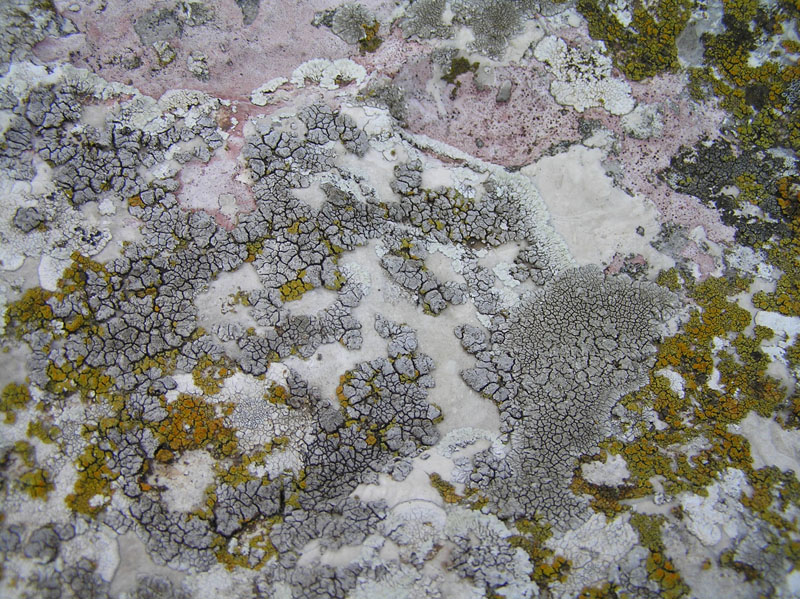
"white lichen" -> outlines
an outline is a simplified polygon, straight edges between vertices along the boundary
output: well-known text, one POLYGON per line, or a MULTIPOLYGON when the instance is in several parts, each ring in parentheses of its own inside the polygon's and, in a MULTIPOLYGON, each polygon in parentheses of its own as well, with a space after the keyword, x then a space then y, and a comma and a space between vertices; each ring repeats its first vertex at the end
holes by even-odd
POLYGON ((550 92, 559 104, 573 107, 580 113, 591 107, 599 106, 616 115, 624 115, 634 110, 635 102, 631 95, 631 86, 623 80, 612 77, 612 64, 610 59, 598 50, 586 51, 570 46, 562 39, 555 36, 547 36, 538 43, 534 51, 535 58, 548 65, 551 73, 555 78, 550 84, 550 92))

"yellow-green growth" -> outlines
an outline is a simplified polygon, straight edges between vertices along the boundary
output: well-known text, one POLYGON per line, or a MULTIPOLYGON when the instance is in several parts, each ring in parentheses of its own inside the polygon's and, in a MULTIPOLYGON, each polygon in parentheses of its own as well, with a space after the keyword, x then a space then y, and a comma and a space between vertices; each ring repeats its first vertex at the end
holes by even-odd
POLYGON ((301 217, 296 221, 294 221, 288 228, 287 226, 286 232, 292 235, 299 235, 302 229, 302 225, 309 220, 305 217, 301 217))
POLYGON ((553 551, 545 546, 545 542, 549 539, 552 533, 550 525, 546 522, 536 519, 532 520, 522 519, 515 522, 515 526, 519 534, 512 535, 508 539, 509 543, 514 547, 522 548, 528 555, 532 564, 536 566, 549 560, 553 557, 553 551))
POLYGON ((664 554, 664 546, 661 535, 661 529, 666 517, 659 515, 648 515, 635 512, 631 514, 630 523, 638 532, 641 544, 650 551, 646 564, 649 577, 661 586, 661 596, 671 599, 676 599, 687 594, 689 590, 688 586, 684 583, 673 564, 664 554))
POLYGON ((457 503, 464 498, 456 492, 455 488, 452 484, 446 481, 437 473, 431 473, 429 476, 430 483, 439 494, 444 502, 450 504, 457 503))
POLYGON ((690 589, 683 581, 672 562, 662 553, 657 552, 653 552, 647 557, 646 566, 650 578, 658 583, 661 588, 660 596, 666 599, 676 599, 686 596, 690 589))
MULTIPOLYGON (((613 485, 609 486, 593 484, 586 480, 582 474, 582 469, 579 467, 575 469, 570 489, 576 495, 588 495, 592 497, 590 504, 593 510, 604 513, 608 519, 612 519, 622 512, 631 509, 626 505, 619 502, 639 496, 637 485, 613 485)), ((602 460, 607 456, 603 454, 582 458, 580 462, 602 460)))
POLYGON ((458 77, 463 74, 470 72, 475 73, 480 66, 478 62, 471 62, 466 58, 462 56, 457 57, 452 59, 448 69, 448 72, 442 76, 443 80, 450 84, 455 84, 458 77))
POLYGON ((364 36, 359 41, 359 46, 361 54, 374 52, 379 48, 383 41, 378 35, 380 24, 377 20, 370 24, 363 24, 361 25, 364 31, 364 36))
POLYGON ((228 540, 220 535, 212 543, 217 561, 231 571, 238 567, 259 570, 271 559, 277 555, 277 550, 272 543, 269 535, 273 527, 282 521, 282 516, 277 515, 258 523, 258 530, 248 535, 233 549, 229 550, 228 540), (264 552, 263 557, 255 564, 250 564, 250 552, 255 549, 259 549, 264 552))
POLYGON ((260 255, 263 250, 263 240, 259 240, 257 241, 249 242, 245 245, 248 253, 246 258, 244 261, 248 263, 252 263, 258 255, 260 255))
POLYGON ((336 389, 336 396, 341 408, 345 409, 349 406, 349 401, 347 397, 344 393, 344 387, 349 384, 353 376, 351 371, 347 371, 346 373, 340 376, 340 382, 336 389))
POLYGON ((40 420, 30 420, 26 433, 29 438, 37 438, 44 443, 47 444, 53 443, 57 441, 61 435, 61 431, 57 425, 48 425, 40 420))
POLYGON ((269 393, 265 394, 265 399, 273 404, 280 405, 285 405, 289 397, 289 391, 283 386, 273 383, 270 388, 269 393))
MULTIPOLYGON (((783 471, 774 466, 766 466, 750 473, 748 479, 752 490, 750 494, 742 493, 741 503, 784 534, 797 531, 794 517, 790 516, 800 505, 800 482, 791 470, 783 471)), ((794 550, 787 545, 788 539, 784 539, 783 546, 789 552, 794 550)))
POLYGON ((54 295, 50 292, 39 287, 35 287, 26 291, 20 299, 8 305, 5 316, 6 333, 20 338, 26 333, 42 329, 49 330, 50 324, 53 318, 52 308, 46 302, 54 295))
POLYGON ((157 368, 164 374, 168 374, 175 371, 179 350, 169 350, 169 351, 161 353, 154 357, 146 356, 136 363, 132 370, 136 374, 144 374, 152 368, 157 368))
POLYGON ((770 261, 784 272, 778 281, 774 292, 758 291, 753 298, 753 305, 761 310, 778 312, 788 316, 800 316, 800 267, 796 253, 785 253, 785 249, 781 248, 769 252, 770 261))
POLYGON ((253 475, 250 470, 251 466, 263 464, 265 458, 273 449, 281 446, 282 442, 285 438, 275 439, 265 448, 250 455, 246 454, 242 454, 233 465, 226 465, 216 464, 215 471, 217 480, 230 486, 235 487, 243 483, 258 479, 262 479, 264 483, 269 483, 268 478, 253 475))
POLYGON ((201 389, 206 396, 216 395, 221 390, 225 383, 225 380, 234 374, 235 366, 231 360, 226 357, 214 360, 208 355, 203 355, 199 359, 192 371, 192 376, 194 384, 201 389))
POLYGON ((128 198, 127 202, 130 207, 144 208, 145 204, 144 203, 139 195, 135 195, 128 198))
POLYGON ((19 440, 14 443, 13 452, 21 459, 25 466, 31 468, 36 465, 35 450, 33 446, 28 442, 24 440, 19 440))
POLYGON ((249 295, 247 292, 240 289, 235 293, 229 294, 229 305, 235 305, 250 306, 250 302, 249 295))
POLYGON ((660 272, 656 280, 657 284, 667 288, 671 291, 676 292, 681 288, 681 279, 677 269, 673 267, 667 270, 660 272))
POLYGON ((12 424, 16 422, 16 411, 24 408, 31 400, 31 396, 27 386, 15 383, 8 383, 0 395, 0 411, 4 412, 5 423, 12 424))
POLYGON ((587 587, 583 588, 578 596, 578 599, 631 599, 627 593, 622 592, 620 587, 618 585, 608 582, 606 582, 599 586, 587 587))
POLYGON ((109 393, 113 385, 114 380, 100 369, 87 366, 75 367, 69 362, 59 365, 52 362, 48 364, 46 371, 49 381, 47 385, 47 390, 57 394, 67 394, 79 392, 82 400, 93 400, 99 396, 104 396, 109 393))
POLYGON ((665 71, 675 71, 679 66, 676 43, 676 38, 683 30, 691 14, 691 0, 658 0, 647 8, 642 4, 634 5, 632 21, 627 27, 622 25, 614 14, 595 0, 579 0, 577 8, 587 20, 590 34, 593 38, 605 41, 613 56, 615 64, 629 79, 640 80, 665 71))
POLYGON ((46 501, 49 493, 54 487, 48 472, 42 468, 38 468, 24 473, 19 477, 19 483, 21 490, 35 499, 41 499, 46 501))
POLYGON ((749 312, 734 302, 728 301, 727 297, 746 290, 750 282, 745 279, 734 279, 710 278, 691 289, 690 294, 701 308, 692 313, 682 332, 665 340, 660 348, 656 369, 671 367, 683 375, 689 388, 694 389, 703 386, 708 377, 712 374, 713 362, 712 354, 714 337, 727 338, 730 333, 741 333, 750 324, 751 316, 749 312))
POLYGON ((37 466, 35 447, 25 440, 20 440, 14 443, 11 454, 22 463, 15 466, 12 486, 34 499, 41 499, 46 501, 49 493, 53 488, 51 475, 43 468, 37 466))
POLYGON ((110 500, 113 491, 110 487, 110 483, 120 476, 108 469, 106 452, 95 445, 90 445, 84 451, 75 464, 78 471, 78 478, 74 485, 73 492, 66 497, 65 502, 70 509, 93 517, 102 511, 110 500))
POLYGON ((562 556, 557 555, 552 558, 552 561, 545 561, 537 564, 531 577, 534 582, 542 589, 549 587, 552 584, 558 582, 562 583, 566 581, 572 565, 570 560, 568 560, 562 556))
POLYGON ((86 272, 90 270, 101 275, 108 283, 110 276, 105 267, 105 266, 77 252, 73 252, 71 256, 72 262, 67 268, 59 281, 59 292, 65 296, 78 290, 84 289, 87 279, 86 272))
POLYGON ((313 289, 313 285, 309 282, 303 280, 305 275, 305 270, 299 270, 296 278, 285 283, 279 288, 281 295, 282 302, 287 302, 300 299, 306 292, 313 289))

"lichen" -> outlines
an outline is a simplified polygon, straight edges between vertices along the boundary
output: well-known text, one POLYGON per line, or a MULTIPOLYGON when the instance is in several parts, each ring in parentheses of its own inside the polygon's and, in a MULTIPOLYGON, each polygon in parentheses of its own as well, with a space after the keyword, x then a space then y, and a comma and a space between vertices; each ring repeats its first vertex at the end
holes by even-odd
POLYGON ((800 486, 788 453, 752 431, 768 424, 786 441, 800 425, 800 397, 791 388, 800 370, 798 267, 800 190, 795 152, 798 145, 796 3, 731 0, 708 7, 677 0, 649 3, 578 0, 589 28, 566 5, 500 0, 422 0, 372 9, 349 2, 314 15, 315 33, 294 6, 276 20, 249 0, 232 12, 251 40, 285 18, 308 43, 284 45, 270 68, 298 64, 293 73, 272 73, 246 61, 253 48, 227 35, 232 15, 198 3, 103 13, 121 44, 112 52, 86 7, 68 11, 78 35, 60 39, 69 26, 50 3, 18 2, 0 49, 11 64, 0 82, 0 184, 13 192, 1 215, 5 389, 0 396, 5 421, 0 446, 0 539, 6 595, 189 596, 205 584, 260 596, 314 597, 415 596, 691 597, 693 581, 735 580, 743 595, 786 595, 800 559, 797 525, 800 486), (622 216, 623 236, 612 238, 598 217, 597 242, 618 245, 613 265, 577 267, 567 247, 594 245, 595 238, 572 239, 574 214, 548 198, 559 177, 579 196, 605 193, 580 173, 537 173, 537 153, 552 154, 579 142, 604 165, 608 185, 627 191, 630 207, 652 198, 644 223, 636 209, 622 216), (191 574, 178 584, 148 576, 129 585, 115 574, 116 544, 135 534, 151 562, 191 574), (121 68, 161 99, 99 78, 121 68), (62 52, 89 70, 45 60, 62 52), (164 90, 173 80, 204 89, 164 90), (37 42, 36 55, 49 66, 24 62, 37 42), (447 147, 462 129, 468 145, 447 147), (675 265, 654 277, 649 266, 675 265))
POLYGON ((110 453, 90 444, 79 457, 76 463, 78 477, 74 485, 73 492, 67 495, 65 499, 66 505, 72 510, 93 517, 97 516, 107 505, 110 501, 114 491, 111 487, 111 482, 119 477, 106 465, 110 453))
POLYGON ((217 414, 215 407, 209 404, 201 397, 183 393, 173 402, 167 403, 165 407, 167 415, 155 428, 155 432, 160 440, 173 452, 180 452, 198 449, 206 449, 220 457, 230 455, 236 450, 237 443, 235 433, 225 425, 223 416, 217 414))
POLYGON ((656 75, 665 71, 674 71, 679 67, 676 40, 691 16, 691 3, 686 0, 662 0, 649 6, 637 5, 633 8, 632 21, 625 27, 610 10, 595 0, 578 0, 577 8, 588 21, 589 31, 591 37, 605 41, 614 58, 615 64, 627 77, 635 81, 656 75))
POLYGON ((5 422, 12 425, 16 420, 16 412, 26 407, 31 400, 30 392, 27 386, 15 383, 10 383, 4 387, 0 396, 0 411, 4 411, 5 422))

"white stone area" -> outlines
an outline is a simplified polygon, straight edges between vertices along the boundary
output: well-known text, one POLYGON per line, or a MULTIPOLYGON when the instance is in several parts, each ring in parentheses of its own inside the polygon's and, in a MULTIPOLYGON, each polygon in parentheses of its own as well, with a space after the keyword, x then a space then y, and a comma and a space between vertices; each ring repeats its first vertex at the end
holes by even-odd
POLYGON ((562 597, 576 596, 584 586, 590 586, 607 578, 616 564, 624 559, 626 555, 635 550, 638 540, 638 535, 628 522, 626 516, 619 517, 609 522, 603 513, 593 515, 581 526, 562 535, 557 535, 547 541, 548 548, 569 560, 576 569, 576 575, 570 577, 567 583, 556 583, 556 595, 562 597))
POLYGON ((775 466, 782 470, 794 470, 800 460, 800 431, 784 429, 774 420, 760 416, 753 411, 737 425, 733 425, 731 429, 737 431, 746 437, 750 444, 753 467, 757 469, 769 466, 775 466))
POLYGON ((609 264, 617 253, 641 254, 655 271, 672 266, 673 261, 653 248, 650 243, 659 229, 655 207, 644 199, 630 195, 615 185, 604 164, 607 155, 600 149, 576 145, 565 152, 545 158, 521 170, 533 180, 550 212, 552 224, 565 241, 578 264, 609 264), (637 234, 637 227, 644 227, 647 236, 637 234))
POLYGON ((203 507, 206 499, 206 489, 214 482, 215 476, 214 465, 215 461, 213 457, 205 451, 201 450, 183 452, 177 459, 165 464, 156 462, 148 480, 149 484, 163 489, 162 495, 171 509, 179 512, 188 513, 203 507))
POLYGON ((581 467, 583 477, 590 483, 598 485, 614 486, 623 484, 630 475, 624 458, 620 455, 608 454, 604 462, 600 461, 595 461, 584 464, 581 467))
POLYGON ((739 514, 738 502, 742 492, 749 488, 742 471, 733 469, 729 469, 723 473, 721 481, 710 485, 705 496, 690 494, 682 496, 680 504, 688 518, 687 529, 698 538, 703 545, 714 546, 726 539, 732 539, 742 534, 744 522, 739 514))

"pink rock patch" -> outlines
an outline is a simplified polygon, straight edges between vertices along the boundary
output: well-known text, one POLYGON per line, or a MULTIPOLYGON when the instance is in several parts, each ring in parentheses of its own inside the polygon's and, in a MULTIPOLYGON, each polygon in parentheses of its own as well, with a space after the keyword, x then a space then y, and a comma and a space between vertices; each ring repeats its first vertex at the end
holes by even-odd
POLYGON ((518 67, 509 67, 496 72, 496 86, 481 90, 475 83, 472 74, 465 74, 459 77, 460 84, 453 98, 449 97, 453 86, 440 81, 433 83, 441 89, 440 102, 429 95, 409 103, 408 128, 416 133, 421 133, 445 142, 482 159, 506 166, 518 166, 534 162, 549 148, 560 143, 581 141, 578 129, 579 115, 556 104, 539 75, 518 67), (500 82, 506 80, 512 83, 511 97, 507 102, 496 102, 500 82))
POLYGON ((180 174, 181 185, 177 193, 178 202, 186 210, 202 210, 213 216, 219 225, 229 230, 235 226, 239 214, 249 212, 255 209, 255 201, 250 189, 247 185, 239 180, 241 165, 227 153, 222 156, 215 156, 207 164, 197 161, 185 165, 180 174))
POLYGON ((80 33, 56 40, 45 40, 33 50, 42 60, 67 59, 76 66, 87 68, 107 80, 131 84, 143 93, 157 98, 170 89, 198 89, 218 97, 245 100, 253 89, 276 76, 284 76, 306 60, 320 57, 332 60, 348 56, 355 50, 324 28, 317 29, 311 25, 315 12, 336 4, 325 0, 294 3, 290 11, 283 3, 261 2, 255 20, 244 26, 242 11, 233 0, 224 0, 203 3, 210 11, 209 21, 189 26, 188 17, 180 17, 183 26, 163 29, 167 32, 159 37, 173 49, 174 57, 166 64, 161 64, 156 50, 152 45, 144 45, 133 24, 151 10, 181 10, 176 4, 137 0, 107 2, 102 10, 92 10, 97 4, 83 5, 77 13, 67 9, 72 2, 60 0, 56 9, 74 23, 80 33), (192 53, 205 54, 209 73, 207 81, 200 79, 190 72, 187 62, 192 53))

